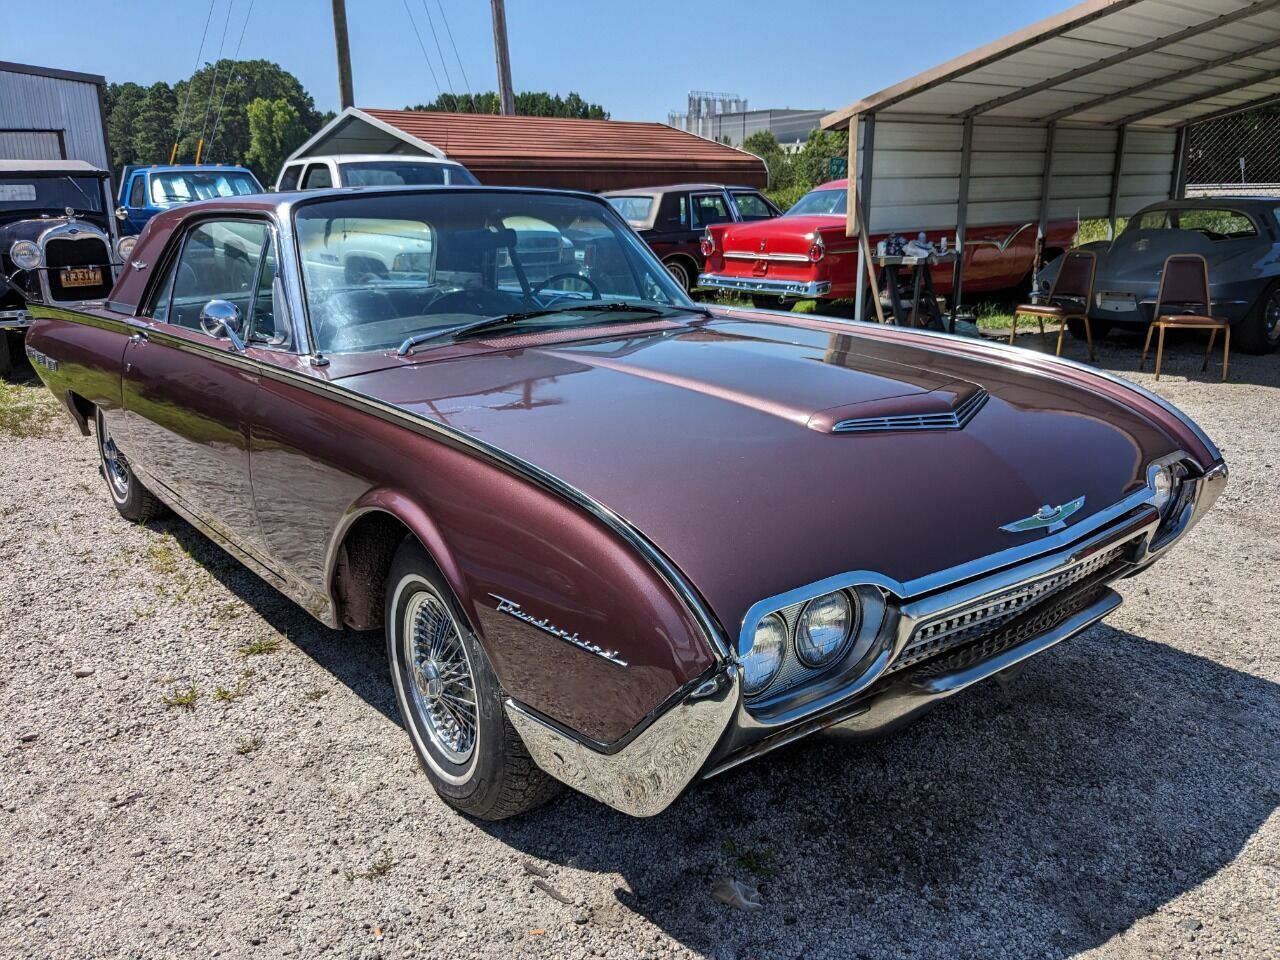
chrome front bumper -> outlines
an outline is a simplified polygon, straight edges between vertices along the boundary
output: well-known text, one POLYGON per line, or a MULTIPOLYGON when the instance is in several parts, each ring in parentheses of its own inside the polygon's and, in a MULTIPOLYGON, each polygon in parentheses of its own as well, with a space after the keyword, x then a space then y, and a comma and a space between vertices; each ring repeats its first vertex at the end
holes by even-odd
POLYGON ((33 321, 32 315, 25 309, 0 310, 0 329, 24 329, 30 326, 33 321))
POLYGON ((996 564, 985 576, 895 600, 897 617, 891 641, 868 669, 855 680, 825 694, 815 689, 802 710, 789 710, 767 718, 753 716, 743 699, 738 664, 726 662, 676 695, 632 735, 610 745, 587 742, 569 730, 513 700, 506 700, 506 713, 538 766, 574 789, 632 816, 652 816, 666 809, 694 779, 710 777, 828 727, 863 736, 889 733, 940 701, 986 679, 1015 670, 1028 659, 1085 630, 1115 610, 1123 601, 1107 584, 1142 571, 1160 557, 1211 508, 1225 486, 1229 471, 1220 461, 1194 482, 1198 485, 1172 535, 1152 544, 1158 520, 1152 510, 1134 511, 1065 548, 1012 566, 996 564), (1032 612, 993 630, 990 648, 984 636, 898 670, 894 668, 918 626, 1016 587, 1075 568, 1102 550, 1119 545, 1130 551, 1122 562, 1063 594, 1057 607, 1032 612), (1024 624, 1046 614, 1047 624, 1028 631, 1024 624))
POLYGON ((832 284, 828 281, 817 281, 805 282, 734 276, 705 273, 699 275, 698 286, 744 293, 795 298, 816 298, 826 296, 830 291, 832 284))

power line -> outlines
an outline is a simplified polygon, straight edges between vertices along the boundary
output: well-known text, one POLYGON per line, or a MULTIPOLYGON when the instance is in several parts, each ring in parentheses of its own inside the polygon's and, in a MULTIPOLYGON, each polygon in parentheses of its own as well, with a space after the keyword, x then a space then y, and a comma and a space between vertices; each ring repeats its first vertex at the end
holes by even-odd
POLYGON ((249 0, 249 4, 228 72, 222 95, 211 133, 209 154, 212 155, 213 146, 216 142, 221 118, 232 80, 237 74, 236 69, 239 63, 239 55, 253 8, 254 0, 249 0))
POLYGON ((422 0, 422 6, 430 28, 446 79, 447 84, 450 92, 454 92, 452 81, 448 71, 447 64, 443 54, 433 20, 428 8, 426 0, 422 0))
POLYGON ((469 96, 471 96, 471 88, 455 43, 447 16, 442 5, 441 0, 436 0, 445 28, 447 34, 461 73, 465 89, 469 96))
MULTIPOLYGON (((184 93, 183 100, 180 110, 174 142, 169 161, 171 164, 175 161, 178 148, 182 136, 187 107, 190 101, 191 85, 189 81, 184 93)), ((192 73, 193 76, 198 71, 208 30, 216 0, 210 0, 207 16, 192 73)))
POLYGON ((229 0, 228 7, 218 51, 213 80, 210 86, 209 94, 198 140, 196 162, 199 163, 211 108, 216 90, 219 70, 225 45, 226 34, 235 0, 229 0))
POLYGON ((442 93, 438 80, 431 63, 414 18, 408 4, 407 0, 402 0, 406 13, 408 16, 424 58, 426 64, 430 73, 438 94, 442 93))

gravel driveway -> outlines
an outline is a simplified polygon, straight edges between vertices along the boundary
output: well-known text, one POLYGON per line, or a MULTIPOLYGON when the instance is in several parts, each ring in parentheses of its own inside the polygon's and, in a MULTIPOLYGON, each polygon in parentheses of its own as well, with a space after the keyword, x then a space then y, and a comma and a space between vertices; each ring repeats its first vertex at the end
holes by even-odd
MULTIPOLYGON (((137 529, 117 518, 97 473, 94 443, 77 435, 35 384, 0 389, 0 957, 652 957, 779 958, 1280 956, 1280 506, 1280 358, 1233 357, 1231 384, 1200 375, 1196 342, 1174 341, 1159 390, 1194 416, 1223 447, 1234 476, 1217 508, 1167 561, 1120 588, 1128 603, 1108 622, 1036 659, 1009 690, 990 684, 948 702, 903 734, 868 746, 815 739, 693 789, 658 819, 635 821, 572 793, 515 823, 473 824, 435 799, 399 727, 380 636, 328 631, 176 519, 137 529), (710 887, 724 875, 759 884, 764 910, 740 913, 711 900, 710 887)), ((1104 344, 1099 362, 1139 380, 1133 343, 1104 344)))

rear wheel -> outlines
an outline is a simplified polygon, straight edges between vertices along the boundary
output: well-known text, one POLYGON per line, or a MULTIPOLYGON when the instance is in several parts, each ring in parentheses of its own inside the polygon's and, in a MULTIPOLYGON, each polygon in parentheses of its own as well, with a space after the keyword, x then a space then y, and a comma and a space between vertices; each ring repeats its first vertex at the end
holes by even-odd
POLYGON ((460 811, 480 819, 497 820, 523 813, 551 799, 559 790, 559 783, 536 766, 505 714, 502 690, 483 649, 460 613, 456 600, 422 545, 409 538, 397 550, 388 579, 385 606, 386 635, 394 688, 407 731, 425 773, 440 797, 460 811))
POLYGON ((145 523, 164 513, 164 506, 138 479, 131 468, 127 458, 117 446, 108 429, 102 411, 97 410, 95 423, 97 440, 101 461, 101 469, 114 505, 123 518, 136 523, 145 523))
POLYGON ((1234 327, 1232 333, 1240 347, 1245 352, 1262 354, 1274 351, 1280 344, 1280 281, 1273 281, 1266 289, 1246 318, 1234 327))
POLYGON ((676 256, 668 260, 664 261, 664 265, 672 276, 686 293, 692 289, 693 278, 685 261, 676 256))

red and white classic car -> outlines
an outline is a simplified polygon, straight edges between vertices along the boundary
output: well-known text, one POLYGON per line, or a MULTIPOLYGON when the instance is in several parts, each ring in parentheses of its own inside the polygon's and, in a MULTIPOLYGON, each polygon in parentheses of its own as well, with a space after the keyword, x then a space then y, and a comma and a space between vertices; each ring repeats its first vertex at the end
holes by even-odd
MULTIPOLYGON (((753 222, 717 224, 708 228, 702 241, 707 270, 698 278, 701 286, 747 294, 758 307, 778 307, 783 301, 808 298, 843 299, 856 297, 858 240, 846 235, 847 179, 829 182, 809 192, 781 217, 753 222)), ((1028 281, 1035 265, 1037 224, 1031 222, 968 226, 965 247, 964 288, 971 293, 1007 290, 1028 281)), ((1070 247, 1077 228, 1075 220, 1049 221, 1043 247, 1046 261, 1070 247)), ((934 266, 932 281, 938 294, 951 292, 953 265, 934 266)), ((954 243, 955 228, 927 230, 928 237, 936 244, 946 235, 954 243)), ((884 235, 873 235, 868 238, 873 248, 884 235)), ((915 237, 917 230, 903 230, 899 233, 915 237)))

